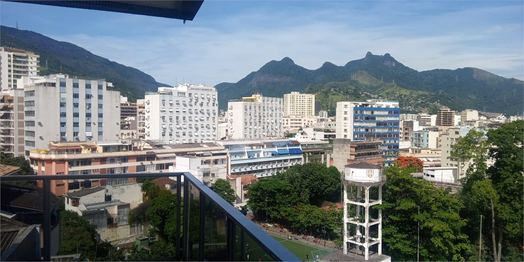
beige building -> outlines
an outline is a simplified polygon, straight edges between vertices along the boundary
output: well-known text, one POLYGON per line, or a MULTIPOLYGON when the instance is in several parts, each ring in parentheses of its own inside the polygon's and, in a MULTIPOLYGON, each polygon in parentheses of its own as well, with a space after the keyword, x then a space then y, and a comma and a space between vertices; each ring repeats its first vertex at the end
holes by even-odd
MULTIPOLYGON (((458 139, 466 135, 471 129, 471 127, 458 127, 454 128, 449 128, 446 133, 442 133, 440 137, 441 153, 441 167, 458 167, 458 162, 450 159, 452 148, 452 146, 456 143, 458 139)), ((465 174, 466 170, 459 170, 458 179, 462 178, 465 174)))
POLYGON ((3 153, 11 155, 15 157, 24 156, 24 94, 23 90, 8 90, 6 91, 0 92, 0 148, 3 153))
POLYGON ((284 94, 284 117, 292 116, 294 117, 298 117, 311 118, 315 116, 315 94, 301 94, 298 92, 292 92, 289 94, 284 94))
POLYGON ((17 80, 22 78, 24 76, 37 76, 39 71, 38 69, 39 63, 39 55, 34 54, 34 52, 14 48, 6 47, 0 47, 0 90, 7 90, 18 89, 17 80))

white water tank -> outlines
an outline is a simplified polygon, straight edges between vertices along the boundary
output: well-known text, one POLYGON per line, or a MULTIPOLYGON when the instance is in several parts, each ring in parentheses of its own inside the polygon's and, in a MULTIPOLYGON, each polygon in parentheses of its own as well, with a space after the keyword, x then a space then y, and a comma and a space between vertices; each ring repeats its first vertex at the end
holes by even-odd
POLYGON ((346 165, 344 171, 346 181, 351 182, 369 183, 382 182, 382 175, 381 168, 378 166, 364 162, 361 162, 349 165, 346 165))

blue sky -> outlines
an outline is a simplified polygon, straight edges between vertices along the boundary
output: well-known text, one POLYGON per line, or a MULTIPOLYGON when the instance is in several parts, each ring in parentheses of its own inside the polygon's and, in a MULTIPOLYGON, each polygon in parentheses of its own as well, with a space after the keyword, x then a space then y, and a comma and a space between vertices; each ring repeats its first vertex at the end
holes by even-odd
POLYGON ((206 0, 194 20, 183 23, 179 20, 115 13, 5 2, 0 2, 0 21, 2 25, 14 27, 18 21, 19 29, 34 31, 61 41, 71 42, 96 54, 125 65, 137 68, 153 76, 157 81, 173 85, 183 82, 200 83, 215 85, 221 82, 235 82, 270 61, 290 57, 299 65, 309 69, 319 68, 326 60, 339 65, 364 57, 367 51, 377 54, 389 53, 400 62, 419 71, 438 68, 451 69, 466 67, 477 67, 505 77, 524 79, 524 2, 520 0, 506 1, 331 1, 323 0, 265 1, 206 0))

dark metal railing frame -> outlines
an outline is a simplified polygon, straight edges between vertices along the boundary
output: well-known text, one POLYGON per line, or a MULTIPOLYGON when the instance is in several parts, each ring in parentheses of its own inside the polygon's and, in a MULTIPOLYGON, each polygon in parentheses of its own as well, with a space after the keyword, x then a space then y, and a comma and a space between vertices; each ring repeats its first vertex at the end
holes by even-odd
MULTIPOLYGON (((226 216, 227 248, 226 255, 228 260, 235 261, 235 238, 236 226, 240 227, 242 233, 240 236, 240 243, 244 243, 245 239, 244 234, 249 235, 274 261, 302 261, 258 226, 250 220, 238 210, 195 177, 190 172, 177 172, 171 173, 163 172, 161 173, 138 173, 116 174, 97 174, 75 175, 41 175, 7 176, 0 177, 0 182, 11 181, 43 181, 43 209, 43 218, 42 229, 44 233, 43 240, 43 261, 49 261, 51 257, 51 234, 47 233, 51 231, 50 220, 50 180, 96 179, 137 178, 168 177, 176 177, 177 185, 177 206, 176 213, 179 219, 181 214, 182 185, 184 188, 184 207, 189 207, 190 199, 189 183, 193 184, 199 190, 200 208, 200 226, 200 236, 198 260, 201 261, 205 260, 205 255, 204 251, 205 243, 205 233, 203 229, 205 228, 205 204, 207 200, 214 202, 218 207, 226 216)), ((190 257, 189 253, 191 249, 189 245, 189 208, 184 208, 182 219, 177 220, 176 230, 179 237, 182 226, 182 244, 180 238, 176 239, 177 250, 176 255, 183 260, 188 260, 190 257)), ((243 260, 246 251, 241 247, 241 260, 243 260)))

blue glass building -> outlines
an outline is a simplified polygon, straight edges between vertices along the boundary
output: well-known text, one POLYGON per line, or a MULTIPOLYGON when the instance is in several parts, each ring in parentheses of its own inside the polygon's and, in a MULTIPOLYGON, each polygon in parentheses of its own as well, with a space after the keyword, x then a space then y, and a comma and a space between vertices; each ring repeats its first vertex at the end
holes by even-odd
POLYGON ((399 153, 399 136, 400 130, 399 125, 400 115, 399 102, 380 100, 369 100, 366 102, 338 102, 336 112, 336 138, 348 138, 354 141, 367 141, 365 142, 381 141, 384 160, 384 163, 387 165, 395 160, 399 153))

